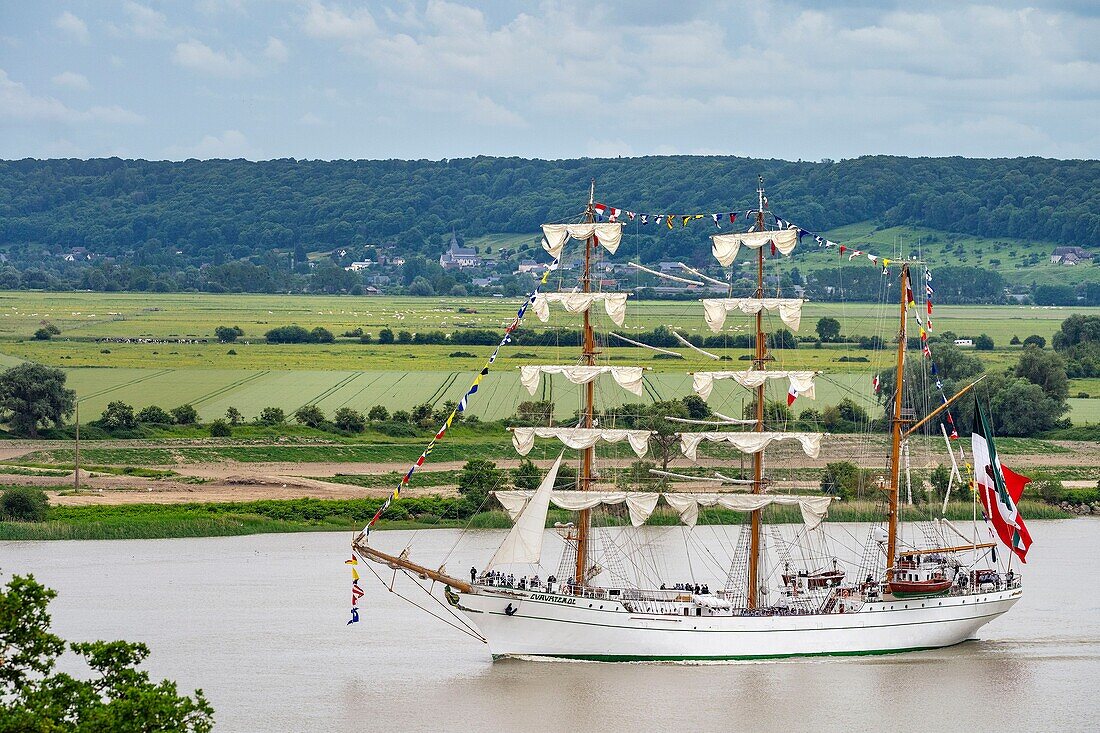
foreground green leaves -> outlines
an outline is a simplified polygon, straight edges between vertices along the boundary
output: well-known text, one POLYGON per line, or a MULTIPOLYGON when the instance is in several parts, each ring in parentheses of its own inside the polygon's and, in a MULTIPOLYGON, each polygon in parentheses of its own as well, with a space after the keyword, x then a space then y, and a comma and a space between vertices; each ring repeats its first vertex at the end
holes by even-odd
POLYGON ((68 643, 50 631, 49 603, 58 595, 40 584, 31 576, 14 576, 0 592, 0 733, 134 731, 187 731, 202 733, 213 729, 213 710, 199 689, 192 696, 180 695, 173 681, 152 682, 147 672, 136 669, 151 653, 146 644, 121 641, 103 641, 68 643), (84 659, 92 675, 86 680, 55 670, 57 660, 67 649, 84 659))

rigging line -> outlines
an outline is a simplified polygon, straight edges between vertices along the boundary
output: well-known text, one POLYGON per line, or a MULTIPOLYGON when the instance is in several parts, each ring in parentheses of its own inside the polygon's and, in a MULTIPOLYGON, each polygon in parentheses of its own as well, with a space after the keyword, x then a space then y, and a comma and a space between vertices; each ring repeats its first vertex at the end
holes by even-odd
POLYGON ((703 282, 697 280, 693 280, 672 275, 648 268, 638 263, 630 262, 628 265, 652 275, 669 280, 699 286, 704 286, 703 282))
POLYGON ((715 360, 720 360, 721 357, 710 352, 704 350, 696 346, 680 335, 675 328, 669 327, 669 329, 673 336, 684 345, 693 350, 703 355, 715 360))
MULTIPOLYGON (((487 644, 487 640, 480 636, 476 635, 466 628, 459 626, 436 614, 412 600, 406 597, 394 589, 392 583, 387 584, 372 566, 370 563, 363 563, 367 568, 379 581, 382 586, 399 598, 457 630, 487 644)), ((396 578, 396 569, 394 575, 394 581, 396 578)), ((424 588, 417 583, 418 587, 424 588)))
POLYGON ((608 332, 609 336, 616 338, 632 345, 649 349, 661 353, 672 355, 678 357, 683 358, 682 354, 676 352, 653 346, 639 342, 614 332, 608 332))
POLYGON ((746 424, 753 421, 744 421, 728 419, 724 420, 703 420, 699 419, 683 418, 672 416, 666 416, 665 419, 671 422, 695 425, 703 425, 717 427, 725 425, 731 425, 746 424))

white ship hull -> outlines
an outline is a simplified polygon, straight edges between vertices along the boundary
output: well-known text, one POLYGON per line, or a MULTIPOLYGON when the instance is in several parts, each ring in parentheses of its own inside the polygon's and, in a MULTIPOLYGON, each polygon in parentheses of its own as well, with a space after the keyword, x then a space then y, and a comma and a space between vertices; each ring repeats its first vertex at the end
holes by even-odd
POLYGON ((499 588, 459 594, 457 606, 484 635, 494 657, 537 656, 606 661, 677 660, 736 660, 801 656, 880 654, 948 647, 972 638, 979 628, 1007 611, 1023 594, 1020 588, 946 597, 888 600, 866 603, 857 612, 767 616, 683 616, 631 613, 619 602, 499 588))

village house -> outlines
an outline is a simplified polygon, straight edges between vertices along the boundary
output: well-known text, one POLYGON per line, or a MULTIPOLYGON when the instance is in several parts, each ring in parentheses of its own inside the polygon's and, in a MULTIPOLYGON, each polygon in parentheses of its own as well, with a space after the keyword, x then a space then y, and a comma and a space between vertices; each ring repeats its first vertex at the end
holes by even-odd
POLYGON ((1050 257, 1050 263, 1073 266, 1085 261, 1091 261, 1093 257, 1092 252, 1080 246, 1063 246, 1055 248, 1050 257))

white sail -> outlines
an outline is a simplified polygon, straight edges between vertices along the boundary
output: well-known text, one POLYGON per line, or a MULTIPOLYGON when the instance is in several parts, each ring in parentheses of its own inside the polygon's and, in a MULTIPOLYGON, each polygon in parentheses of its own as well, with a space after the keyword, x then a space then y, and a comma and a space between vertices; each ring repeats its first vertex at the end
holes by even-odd
MULTIPOLYGON (((555 506, 570 511, 580 511, 602 505, 626 504, 634 528, 643 525, 655 509, 660 494, 655 492, 564 491, 559 490, 550 493, 549 500, 555 506)), ((515 490, 494 492, 495 496, 513 518, 528 506, 528 502, 538 495, 538 491, 515 490)), ((542 518, 545 523, 545 510, 542 518)))
POLYGON ((638 396, 643 395, 643 367, 557 365, 528 365, 521 367, 520 382, 533 396, 538 389, 541 374, 561 374, 574 384, 587 384, 602 374, 610 374, 618 385, 638 396))
POLYGON ((712 331, 716 333, 721 331, 728 311, 737 310, 746 314, 754 314, 762 310, 774 311, 778 310, 781 320, 795 332, 799 329, 803 299, 756 298, 723 298, 719 299, 702 299, 705 320, 712 331))
POLYGON ((532 305, 534 310, 541 322, 548 322, 551 303, 560 303, 567 312, 575 314, 589 310, 593 302, 603 302, 607 314, 616 325, 621 327, 625 320, 628 293, 619 293, 550 292, 537 294, 532 305))
POLYGON ((813 496, 729 493, 663 493, 665 501, 680 514, 681 520, 686 526, 696 526, 700 506, 718 506, 737 511, 753 511, 772 504, 787 505, 798 505, 802 513, 804 523, 810 529, 816 528, 827 515, 829 505, 832 500, 830 496, 813 496))
POLYGON ((540 560, 547 514, 554 483, 564 455, 563 450, 535 492, 526 492, 530 495, 514 512, 506 506, 514 524, 510 531, 489 562, 489 567, 501 564, 526 563, 537 564, 540 560))
POLYGON ((638 457, 644 457, 647 451, 649 438, 653 431, 558 427, 511 427, 513 444, 519 455, 527 455, 533 447, 535 438, 557 438, 568 447, 575 449, 590 448, 600 441, 611 443, 627 440, 638 457))
POLYGON ((696 460, 698 445, 704 441, 729 443, 744 453, 758 453, 774 442, 785 440, 798 440, 807 456, 814 458, 819 457, 821 440, 824 434, 820 433, 785 432, 680 432, 682 454, 691 460, 696 460))
POLYGON ((798 230, 794 227, 782 230, 712 235, 712 253, 722 266, 729 266, 735 259, 741 246, 756 249, 772 243, 779 252, 785 255, 790 255, 798 243, 798 230))
POLYGON ((791 388, 795 390, 799 397, 806 397, 811 400, 816 398, 814 380, 818 372, 810 371, 781 371, 748 370, 744 371, 702 371, 693 373, 693 390, 704 400, 708 399, 712 391, 714 380, 732 379, 742 386, 751 389, 764 384, 767 379, 787 379, 791 388))
POLYGON ((621 241, 623 226, 620 222, 607 222, 605 223, 549 224, 542 225, 544 237, 543 248, 555 259, 559 258, 567 239, 585 240, 595 235, 598 241, 609 253, 615 253, 621 241))

